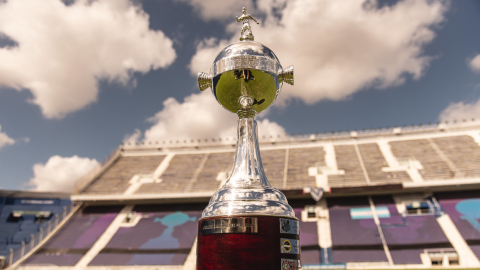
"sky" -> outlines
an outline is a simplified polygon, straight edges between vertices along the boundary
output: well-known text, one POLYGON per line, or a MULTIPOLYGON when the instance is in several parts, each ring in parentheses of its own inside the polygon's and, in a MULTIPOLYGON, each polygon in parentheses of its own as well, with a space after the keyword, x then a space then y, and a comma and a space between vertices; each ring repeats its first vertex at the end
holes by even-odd
POLYGON ((409 0, 390 1, 358 0, 244 0, 75 0, 0 0, 0 189, 71 192, 76 179, 99 166, 100 162, 125 141, 203 139, 235 137, 237 116, 220 107, 209 90, 199 92, 196 77, 197 72, 207 72, 218 52, 239 39, 241 26, 235 19, 243 7, 261 23, 251 25, 255 40, 272 49, 285 67, 291 65, 295 66, 295 86, 283 85, 279 98, 274 105, 257 116, 260 135, 302 134, 388 127, 476 118, 480 118, 480 1, 451 1, 409 0))

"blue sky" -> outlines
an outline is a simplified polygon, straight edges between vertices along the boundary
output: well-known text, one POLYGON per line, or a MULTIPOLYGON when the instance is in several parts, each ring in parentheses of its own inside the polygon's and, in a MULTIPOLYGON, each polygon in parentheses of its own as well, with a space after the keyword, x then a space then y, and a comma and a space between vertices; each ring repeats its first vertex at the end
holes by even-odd
POLYGON ((235 117, 216 104, 211 93, 199 93, 195 73, 208 70, 216 54, 226 45, 237 40, 242 25, 235 22, 235 15, 240 16, 242 5, 262 23, 252 26, 255 40, 273 49, 284 66, 295 65, 295 86, 284 86, 279 101, 266 112, 258 116, 262 134, 299 134, 398 126, 466 118, 480 118, 480 57, 475 58, 480 52, 480 2, 474 1, 308 1, 257 0, 252 1, 147 0, 131 2, 124 0, 70 1, 66 4, 58 0, 9 0, 0 4, 0 188, 69 191, 72 186, 72 180, 93 168, 123 141, 136 139, 159 140, 175 138, 207 138, 233 136, 236 124, 235 117))

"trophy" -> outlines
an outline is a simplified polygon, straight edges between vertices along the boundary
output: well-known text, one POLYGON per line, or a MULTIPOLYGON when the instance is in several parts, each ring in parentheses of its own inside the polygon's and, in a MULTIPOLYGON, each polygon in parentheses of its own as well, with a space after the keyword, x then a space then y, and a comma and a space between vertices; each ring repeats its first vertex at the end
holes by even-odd
POLYGON ((198 83, 201 91, 211 88, 214 97, 223 107, 239 116, 237 149, 233 168, 227 181, 211 198, 198 223, 197 258, 197 270, 212 269, 281 269, 300 269, 299 223, 284 194, 270 185, 263 169, 257 138, 257 125, 254 119, 256 114, 268 108, 276 99, 284 82, 293 85, 293 66, 283 68, 274 52, 255 40, 248 20, 258 21, 243 9, 243 15, 236 20, 243 23, 239 42, 229 45, 220 52, 215 59, 208 75, 202 72, 198 74, 198 83))

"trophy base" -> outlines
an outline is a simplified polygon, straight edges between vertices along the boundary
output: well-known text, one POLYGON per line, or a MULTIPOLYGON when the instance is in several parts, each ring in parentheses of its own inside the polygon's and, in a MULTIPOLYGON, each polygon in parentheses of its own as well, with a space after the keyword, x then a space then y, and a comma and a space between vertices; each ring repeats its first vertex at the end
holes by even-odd
POLYGON ((198 223, 197 256, 197 270, 240 269, 261 269, 266 270, 273 269, 277 270, 279 269, 292 270, 301 269, 300 262, 300 249, 298 220, 293 218, 272 216, 239 215, 237 216, 227 216, 207 218, 200 219, 198 223))

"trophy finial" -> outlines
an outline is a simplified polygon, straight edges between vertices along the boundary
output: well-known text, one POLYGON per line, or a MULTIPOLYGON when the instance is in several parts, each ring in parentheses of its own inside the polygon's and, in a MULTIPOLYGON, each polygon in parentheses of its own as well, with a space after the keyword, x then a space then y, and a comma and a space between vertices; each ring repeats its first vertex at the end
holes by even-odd
POLYGON ((238 22, 242 22, 243 24, 241 32, 241 36, 240 39, 241 41, 246 40, 254 40, 254 36, 253 36, 251 28, 249 23, 249 19, 255 21, 258 25, 259 23, 254 17, 249 14, 246 14, 246 9, 244 6, 242 9, 243 16, 242 14, 240 17, 236 17, 237 21, 238 22))

